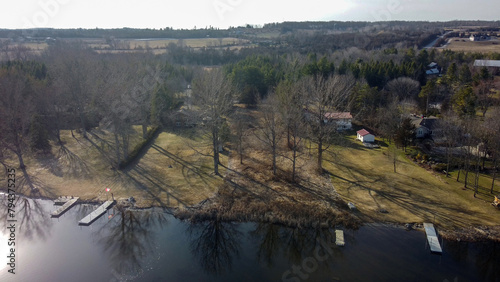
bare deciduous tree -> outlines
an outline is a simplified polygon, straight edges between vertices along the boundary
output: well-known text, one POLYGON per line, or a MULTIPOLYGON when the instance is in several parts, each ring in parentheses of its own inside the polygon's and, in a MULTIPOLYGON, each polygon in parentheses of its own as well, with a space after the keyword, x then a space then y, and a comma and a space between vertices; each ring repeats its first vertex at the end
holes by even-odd
POLYGON ((349 97, 350 92, 355 82, 352 77, 344 75, 334 75, 328 78, 319 77, 317 78, 309 77, 302 81, 303 90, 308 99, 307 106, 306 121, 309 125, 312 140, 317 144, 317 161, 318 169, 322 171, 323 152, 329 148, 332 136, 337 132, 337 125, 326 123, 326 114, 331 111, 340 110, 339 105, 345 104, 349 97))
POLYGON ((26 143, 28 137, 31 117, 35 113, 34 99, 28 76, 15 67, 7 71, 0 69, 0 133, 0 145, 13 153, 17 156, 20 168, 27 183, 33 193, 37 189, 33 184, 27 171, 23 155, 27 152, 26 143))
POLYGON ((218 167, 220 163, 219 158, 219 151, 221 144, 221 134, 226 123, 226 119, 230 112, 232 107, 233 95, 233 90, 231 81, 226 77, 221 69, 213 69, 199 74, 195 79, 193 85, 193 95, 197 104, 202 112, 201 116, 204 120, 210 132, 211 136, 213 154, 214 168, 214 174, 219 175, 218 167))
POLYGON ((413 79, 406 77, 401 77, 392 80, 387 83, 386 88, 392 95, 400 100, 413 99, 417 98, 420 90, 420 83, 413 79))
POLYGON ((259 107, 261 111, 262 115, 260 122, 260 126, 256 136, 264 145, 270 152, 272 161, 273 175, 277 175, 277 162, 276 162, 278 154, 279 144, 283 136, 284 130, 283 121, 280 114, 279 103, 275 93, 270 93, 267 98, 259 103, 259 107))
POLYGON ((447 178, 450 170, 450 166, 452 163, 453 149, 456 145, 456 141, 460 134, 460 130, 458 116, 455 115, 454 112, 451 111, 443 115, 443 118, 439 119, 438 122, 437 128, 441 129, 434 133, 436 140, 445 145, 445 153, 447 162, 446 173, 447 178))
POLYGON ((304 136, 305 127, 304 122, 304 112, 305 101, 303 93, 296 83, 288 82, 282 82, 277 87, 276 91, 280 104, 280 109, 283 120, 285 124, 287 136, 287 145, 290 150, 292 150, 292 156, 288 158, 288 153, 283 155, 292 162, 292 181, 295 182, 297 159, 299 156, 298 152, 304 136))
POLYGON ((80 121, 84 138, 86 135, 86 131, 88 124, 86 114, 90 102, 96 91, 96 81, 100 80, 95 70, 97 61, 91 51, 85 48, 82 43, 72 44, 58 42, 58 44, 50 47, 46 55, 46 59, 55 85, 68 97, 67 104, 70 105, 80 121))

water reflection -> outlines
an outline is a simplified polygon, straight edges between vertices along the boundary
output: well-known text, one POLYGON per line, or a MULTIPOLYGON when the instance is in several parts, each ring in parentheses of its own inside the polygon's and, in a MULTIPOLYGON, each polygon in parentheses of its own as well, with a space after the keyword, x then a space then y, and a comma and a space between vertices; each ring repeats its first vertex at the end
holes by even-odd
POLYGON ((500 281, 500 248, 498 243, 487 242, 482 244, 478 245, 474 253, 476 261, 476 266, 481 276, 484 281, 500 281))
POLYGON ((211 221, 200 222, 191 224, 188 228, 188 232, 191 238, 190 249, 193 255, 198 258, 201 266, 205 272, 209 274, 220 275, 227 271, 231 271, 233 258, 238 257, 241 250, 239 239, 242 239, 243 235, 238 229, 238 225, 230 222, 224 222, 220 220, 209 220, 211 221))
POLYGON ((113 275, 119 280, 134 278, 142 274, 147 268, 147 258, 152 257, 155 253, 155 241, 154 230, 161 229, 167 222, 167 218, 165 213, 152 210, 141 211, 128 209, 120 206, 114 208, 109 216, 114 218, 102 226, 93 234, 97 239, 98 244, 102 246, 110 261, 113 268, 113 275))
MULTIPOLYGON (((35 199, 30 199, 23 197, 17 196, 13 202, 14 217, 12 219, 17 220, 14 222, 9 222, 6 220, 0 220, 0 226, 1 230, 6 230, 7 226, 12 223, 15 223, 19 237, 28 240, 38 239, 39 240, 45 240, 50 234, 53 222, 50 219, 49 212, 43 204, 43 200, 35 199)), ((6 194, 1 197, 0 217, 4 219, 11 219, 8 205, 10 203, 6 194)))
POLYGON ((291 228, 269 223, 257 223, 255 229, 249 233, 258 243, 257 257, 259 261, 265 263, 268 268, 273 268, 276 260, 283 258, 287 258, 287 265, 303 266, 305 260, 311 261, 313 258, 315 265, 317 263, 318 270, 323 273, 330 273, 331 269, 337 258, 342 256, 342 252, 339 248, 335 247, 335 231, 332 229, 323 229, 291 228), (322 259, 314 259, 320 255, 322 259))

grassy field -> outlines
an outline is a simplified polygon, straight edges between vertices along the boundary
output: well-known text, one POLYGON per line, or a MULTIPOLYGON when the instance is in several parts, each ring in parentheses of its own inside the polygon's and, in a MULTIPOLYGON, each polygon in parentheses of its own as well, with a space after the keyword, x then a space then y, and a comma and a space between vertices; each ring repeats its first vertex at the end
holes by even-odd
MULTIPOLYGON (((327 156, 324 167, 331 173, 332 181, 338 192, 345 201, 354 203, 357 207, 361 218, 368 221, 405 223, 422 222, 435 222, 445 227, 456 227, 463 228, 473 225, 500 225, 500 212, 490 205, 493 199, 492 195, 482 193, 475 199, 471 190, 463 190, 463 184, 457 182, 452 178, 446 178, 441 174, 437 174, 420 167, 407 159, 402 152, 398 149, 397 173, 393 171, 392 147, 383 147, 379 149, 368 149, 358 144, 354 140, 355 136, 350 136, 351 148, 334 147, 335 155, 327 156)), ((500 191, 497 185, 496 192, 500 191)))
POLYGON ((451 38, 450 43, 443 49, 448 49, 452 51, 463 52, 476 52, 485 53, 496 52, 500 52, 500 40, 494 39, 487 41, 473 42, 466 38, 451 38))
MULTIPOLYGON (((114 158, 113 135, 104 131, 93 130, 88 140, 83 138, 77 133, 74 139, 69 132, 64 131, 61 136, 65 146, 53 145, 52 155, 37 159, 33 158, 27 158, 27 165, 29 173, 40 191, 42 196, 54 198, 61 195, 78 196, 87 201, 102 201, 111 198, 111 192, 117 200, 133 197, 137 200, 137 206, 144 207, 152 206, 173 207, 181 207, 193 205, 213 195, 222 182, 222 178, 212 174, 213 166, 211 157, 207 156, 209 146, 200 139, 193 139, 183 132, 162 132, 137 163, 133 163, 123 170, 117 170, 113 168, 114 158), (105 188, 111 188, 110 192, 106 194, 105 188)), ((131 140, 132 145, 142 138, 137 133, 131 140)), ((13 167, 17 167, 17 163, 13 159, 10 163, 13 167)), ((222 156, 221 163, 227 163, 227 158, 222 156)), ((25 188, 23 192, 29 194, 27 186, 25 188)))
MULTIPOLYGON (((135 52, 149 48, 151 48, 155 54, 161 54, 166 52, 166 47, 171 43, 173 43, 193 48, 202 48, 207 47, 222 48, 239 49, 252 46, 249 40, 230 37, 225 38, 202 38, 180 39, 157 39, 146 40, 126 39, 117 39, 117 50, 113 50, 109 44, 103 39, 82 39, 83 42, 93 49, 101 53, 112 53, 135 52)), ((50 46, 44 42, 42 43, 22 43, 12 45, 15 46, 22 46, 28 48, 32 53, 39 54, 50 46)))

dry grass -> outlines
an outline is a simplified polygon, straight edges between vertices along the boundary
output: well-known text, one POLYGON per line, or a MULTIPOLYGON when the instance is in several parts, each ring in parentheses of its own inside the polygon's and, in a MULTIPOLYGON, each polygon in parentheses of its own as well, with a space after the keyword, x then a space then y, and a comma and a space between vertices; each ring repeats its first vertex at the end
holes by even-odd
MULTIPOLYGON (((299 154, 301 155, 297 165, 297 175, 295 183, 291 181, 291 163, 289 159, 291 152, 286 146, 285 139, 280 145, 280 156, 277 161, 278 174, 273 176, 271 154, 264 149, 255 136, 256 130, 252 128, 246 131, 246 138, 243 164, 240 163, 239 156, 234 150, 230 157, 224 184, 219 190, 216 196, 195 209, 184 211, 178 214, 182 218, 189 218, 195 221, 217 217, 224 220, 271 222, 289 226, 326 227, 340 224, 353 227, 357 226, 357 220, 346 211, 347 206, 339 197, 332 185, 328 176, 318 174, 315 163, 314 156, 308 154, 307 149, 303 148, 299 154)), ((247 113, 252 125, 256 125, 256 119, 260 115, 257 111, 244 109, 238 110, 247 113)))
MULTIPOLYGON (((206 155, 208 148, 199 140, 194 140, 172 132, 162 132, 138 162, 132 164, 126 169, 120 171, 113 169, 114 157, 114 146, 112 134, 102 131, 94 131, 89 139, 85 139, 78 135, 74 139, 69 132, 63 132, 62 138, 65 146, 54 145, 52 155, 37 159, 27 158, 28 171, 40 189, 41 196, 54 198, 63 195, 79 196, 85 201, 102 201, 111 198, 112 192, 115 199, 135 198, 139 207, 157 206, 168 207, 181 207, 193 205, 213 195, 222 183, 222 177, 212 175, 213 166, 211 157, 206 155), (104 192, 106 188, 112 189, 109 193, 104 192)), ((17 163, 13 159, 9 162, 13 167, 17 167, 17 163)), ((27 188, 19 193, 30 194, 27 188)), ((138 133, 132 140, 140 140, 138 133)), ((227 159, 223 157, 220 162, 226 163, 227 159)))
POLYGON ((487 41, 473 42, 466 38, 451 38, 450 44, 443 48, 448 49, 452 51, 461 52, 476 52, 485 53, 496 52, 500 52, 500 41, 496 39, 491 40, 487 41))
POLYGON ((392 158, 390 156, 392 149, 387 148, 375 149, 367 149, 356 144, 351 136, 352 148, 336 148, 336 156, 327 158, 325 168, 330 171, 335 188, 344 200, 355 204, 359 210, 360 217, 367 221, 404 223, 421 222, 435 222, 446 228, 465 228, 471 225, 500 225, 500 213, 490 205, 492 200, 490 196, 481 194, 476 199, 470 190, 462 190, 463 184, 457 182, 453 179, 445 177, 426 170, 409 161, 400 153, 397 166, 397 173, 393 172, 392 158))

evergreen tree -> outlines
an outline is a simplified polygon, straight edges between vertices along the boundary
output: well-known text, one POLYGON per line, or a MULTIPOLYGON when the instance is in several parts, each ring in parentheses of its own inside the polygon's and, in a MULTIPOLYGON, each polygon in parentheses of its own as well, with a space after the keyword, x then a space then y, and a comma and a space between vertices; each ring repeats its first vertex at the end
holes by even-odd
POLYGON ((29 145, 31 150, 35 152, 40 151, 46 152, 50 151, 51 147, 47 131, 44 125, 41 120, 41 117, 36 114, 32 116, 30 125, 29 136, 29 145))

